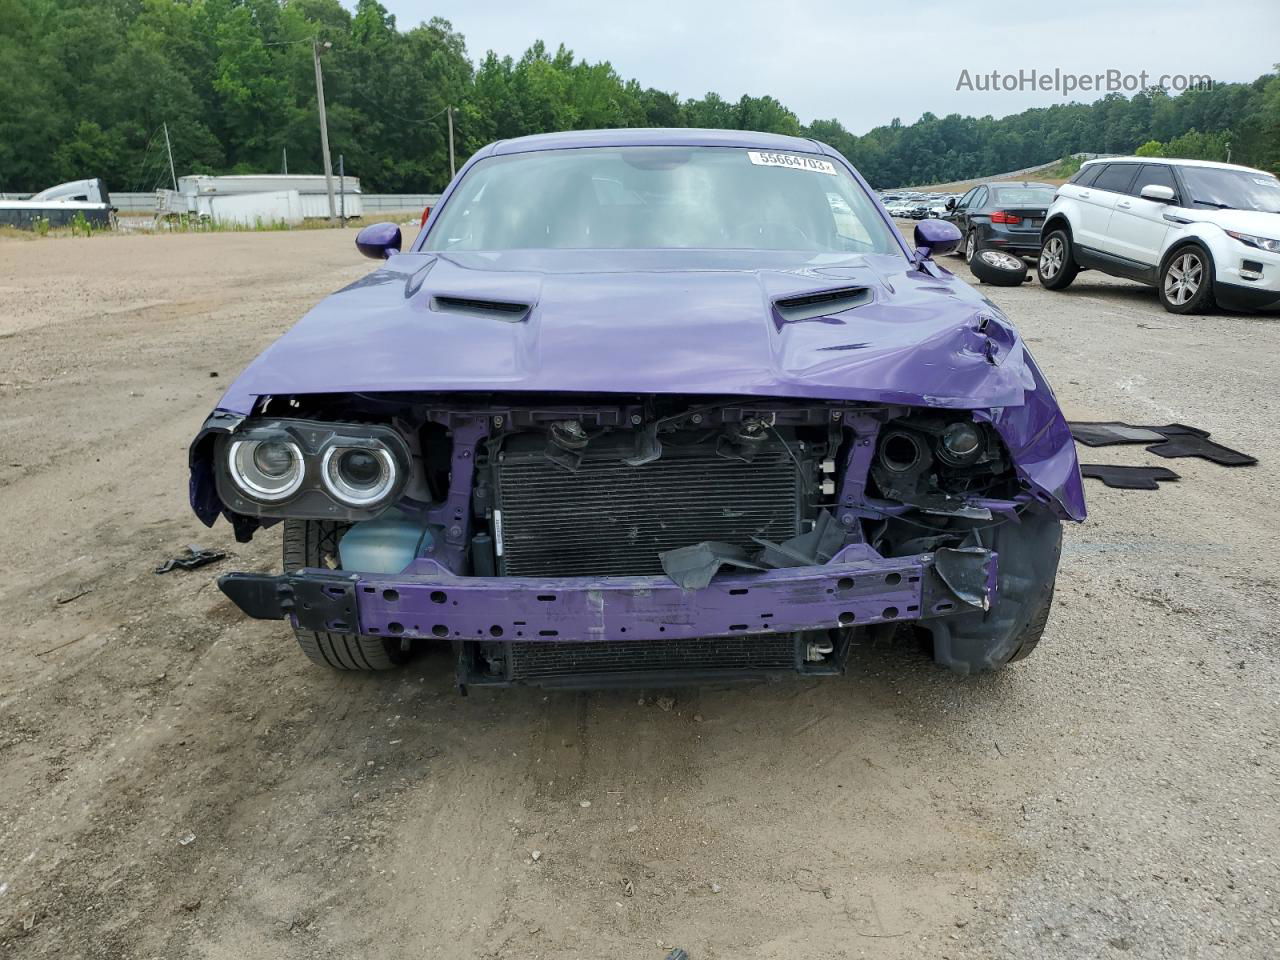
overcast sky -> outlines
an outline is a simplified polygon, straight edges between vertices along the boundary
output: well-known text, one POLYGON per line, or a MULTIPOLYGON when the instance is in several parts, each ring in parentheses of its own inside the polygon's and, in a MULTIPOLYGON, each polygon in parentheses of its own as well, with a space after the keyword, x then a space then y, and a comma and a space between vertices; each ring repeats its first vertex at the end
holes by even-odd
POLYGON ((918 0, 894 3, 857 0, 645 0, 641 2, 576 2, 565 0, 382 0, 404 30, 435 15, 448 19, 465 36, 470 57, 477 62, 488 49, 517 58, 534 40, 543 39, 552 49, 562 41, 580 58, 609 61, 624 78, 693 98, 712 90, 732 101, 744 94, 774 95, 803 121, 835 117, 856 134, 899 117, 909 124, 925 111, 998 116, 1072 99, 1092 101, 1101 94, 1032 91, 985 93, 956 89, 962 71, 1062 70, 1086 75, 1111 69, 1132 73, 1208 74, 1217 82, 1253 80, 1280 59, 1280 0, 1065 0, 1059 3, 982 3, 971 0, 918 0))

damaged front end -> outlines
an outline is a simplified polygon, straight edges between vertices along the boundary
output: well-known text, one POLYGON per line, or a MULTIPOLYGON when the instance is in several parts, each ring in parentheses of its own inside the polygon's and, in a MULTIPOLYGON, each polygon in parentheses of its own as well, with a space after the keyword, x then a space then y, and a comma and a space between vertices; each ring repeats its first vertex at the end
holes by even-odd
POLYGON ((960 672, 997 667, 1034 646, 1056 572, 1061 520, 1072 508, 1029 476, 1015 455, 1039 463, 1061 457, 1048 428, 1031 431, 1008 411, 974 411, 885 404, 734 397, 519 395, 487 398, 381 394, 269 398, 248 417, 211 418, 192 450, 192 503, 207 523, 223 512, 244 538, 274 520, 325 525, 334 549, 280 576, 235 572, 220 579, 222 589, 250 617, 291 620, 298 631, 373 639, 404 653, 426 643, 451 643, 459 684, 636 685, 761 676, 781 671, 839 673, 856 638, 911 623, 929 632, 937 660, 960 672))

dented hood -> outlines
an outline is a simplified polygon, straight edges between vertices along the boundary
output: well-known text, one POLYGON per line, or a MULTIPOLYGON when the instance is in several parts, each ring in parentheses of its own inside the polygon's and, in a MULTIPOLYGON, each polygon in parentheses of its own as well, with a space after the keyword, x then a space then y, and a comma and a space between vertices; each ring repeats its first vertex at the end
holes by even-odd
POLYGON ((1071 438, 1051 393, 1007 318, 972 288, 934 264, 919 270, 900 255, 859 256, 763 251, 541 251, 396 255, 375 272, 321 302, 251 364, 226 393, 218 408, 247 415, 261 395, 364 392, 566 392, 652 394, 759 395, 974 409, 995 423, 1027 477, 1069 516, 1083 518, 1083 500, 1071 438))
POLYGON ((249 367, 226 398, 233 407, 246 409, 255 395, 355 391, 563 391, 650 393, 750 394, 933 403, 949 406, 1000 406, 1020 402, 1023 383, 1020 360, 1021 343, 1008 335, 993 365, 986 354, 989 338, 976 331, 982 317, 1000 316, 970 288, 942 271, 936 277, 911 268, 902 256, 857 258, 764 252, 744 268, 744 255, 681 251, 625 252, 518 251, 499 254, 397 255, 376 272, 323 301, 249 367), (840 289, 866 289, 865 303, 832 315, 788 322, 774 306, 781 299, 840 289), (488 305, 512 307, 506 315, 488 305))

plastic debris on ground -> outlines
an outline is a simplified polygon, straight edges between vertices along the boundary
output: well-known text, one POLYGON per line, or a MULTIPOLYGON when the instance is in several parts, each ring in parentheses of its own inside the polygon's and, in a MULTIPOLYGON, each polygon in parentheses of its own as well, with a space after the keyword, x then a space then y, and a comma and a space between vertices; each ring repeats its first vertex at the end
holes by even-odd
POLYGON ((162 574, 175 569, 195 569, 226 558, 226 552, 201 547, 193 544, 187 546, 184 552, 167 560, 155 568, 155 574, 162 574))

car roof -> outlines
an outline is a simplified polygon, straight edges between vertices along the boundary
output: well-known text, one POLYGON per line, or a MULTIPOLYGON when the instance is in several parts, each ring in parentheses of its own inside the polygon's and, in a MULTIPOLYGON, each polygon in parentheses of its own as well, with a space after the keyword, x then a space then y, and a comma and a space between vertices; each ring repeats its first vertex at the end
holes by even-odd
POLYGON ((997 187, 1013 187, 1018 188, 1041 187, 1049 189, 1057 189, 1053 185, 1041 182, 1033 181, 1007 181, 1000 180, 996 181, 986 181, 978 186, 997 187))
POLYGON ((534 135, 499 141, 490 146, 491 155, 504 155, 545 150, 617 146, 713 146, 830 154, 834 151, 815 140, 769 133, 733 130, 686 128, 628 128, 620 129, 568 131, 534 135))
POLYGON ((1188 159, 1156 157, 1118 156, 1089 160, 1082 164, 1082 168, 1094 164, 1120 162, 1166 164, 1176 166, 1197 167, 1237 171, 1251 173, 1259 173, 1265 176, 1273 176, 1265 171, 1250 167, 1222 162, 1188 159))

